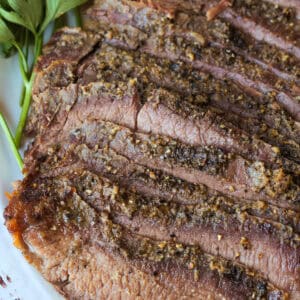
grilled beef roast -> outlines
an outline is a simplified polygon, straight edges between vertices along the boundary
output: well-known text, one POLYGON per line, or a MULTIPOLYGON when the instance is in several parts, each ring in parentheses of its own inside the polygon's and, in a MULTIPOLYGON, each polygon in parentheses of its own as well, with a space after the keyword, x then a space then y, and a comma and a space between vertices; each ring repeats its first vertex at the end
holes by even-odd
POLYGON ((148 1, 96 0, 84 9, 85 30, 65 28, 58 32, 45 47, 37 65, 31 110, 26 130, 34 139, 25 156, 25 179, 17 184, 5 213, 6 225, 13 236, 15 245, 21 249, 28 260, 68 299, 298 299, 300 295, 300 179, 300 61, 299 57, 300 7, 296 0, 202 1, 154 0, 148 1))

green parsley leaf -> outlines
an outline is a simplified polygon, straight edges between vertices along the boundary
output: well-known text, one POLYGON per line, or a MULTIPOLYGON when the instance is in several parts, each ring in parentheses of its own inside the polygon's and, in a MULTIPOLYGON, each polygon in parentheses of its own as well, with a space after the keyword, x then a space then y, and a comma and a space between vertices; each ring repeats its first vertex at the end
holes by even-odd
POLYGON ((45 19, 42 25, 40 30, 43 31, 45 30, 49 23, 59 17, 63 14, 72 9, 86 2, 88 0, 46 0, 46 14, 45 19))
POLYGON ((14 35, 7 26, 3 19, 0 18, 0 43, 4 43, 11 42, 15 40, 15 36, 14 35))
POLYGON ((8 5, 8 4, 7 0, 0 0, 0 6, 6 8, 10 7, 8 5))
POLYGON ((84 3, 88 1, 84 0, 73 0, 65 1, 61 0, 60 2, 61 2, 59 10, 57 15, 56 18, 60 16, 70 10, 78 6, 83 4, 84 3))
POLYGON ((26 24, 25 20, 24 20, 16 13, 12 11, 11 12, 7 11, 2 8, 0 8, 0 14, 3 18, 12 23, 14 23, 25 27, 31 30, 31 28, 28 28, 28 24, 26 24))
POLYGON ((12 10, 8 10, 1 7, 0 10, 0 15, 8 21, 22 26, 28 29, 34 34, 36 34, 37 30, 42 18, 43 6, 43 2, 38 0, 7 0, 9 5, 12 10))
POLYGON ((0 43, 0 56, 1 58, 5 58, 9 57, 13 54, 15 53, 15 49, 14 45, 10 42, 3 42, 5 43, 0 43))
POLYGON ((15 157, 20 168, 20 170, 22 170, 24 165, 23 162, 22 158, 17 148, 12 134, 10 130, 6 121, 1 112, 0 113, 0 127, 4 132, 10 145, 12 151, 15 157))

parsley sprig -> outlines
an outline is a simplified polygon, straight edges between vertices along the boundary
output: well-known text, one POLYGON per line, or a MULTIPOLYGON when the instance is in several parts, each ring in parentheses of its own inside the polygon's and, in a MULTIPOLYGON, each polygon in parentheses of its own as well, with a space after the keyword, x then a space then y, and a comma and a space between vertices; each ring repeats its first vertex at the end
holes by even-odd
POLYGON ((21 112, 17 128, 14 137, 11 132, 4 117, 0 111, 0 125, 5 133, 21 169, 23 165, 22 159, 18 151, 30 106, 32 94, 32 86, 35 78, 34 67, 41 52, 44 33, 49 24, 70 10, 86 2, 88 0, 0 0, 0 50, 2 55, 7 56, 12 55, 14 51, 18 52, 20 71, 23 81, 23 90, 20 102, 21 108, 21 112))

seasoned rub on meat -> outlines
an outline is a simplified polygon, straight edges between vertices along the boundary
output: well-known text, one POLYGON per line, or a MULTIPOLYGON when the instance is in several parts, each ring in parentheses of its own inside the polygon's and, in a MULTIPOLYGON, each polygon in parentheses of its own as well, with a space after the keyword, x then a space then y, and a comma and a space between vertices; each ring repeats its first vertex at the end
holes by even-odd
POLYGON ((22 250, 25 256, 58 291, 69 299, 300 299, 300 101, 299 5, 297 0, 202 1, 156 0, 94 0, 83 8, 85 30, 65 28, 56 33, 45 47, 37 65, 31 110, 26 130, 34 139, 25 155, 25 178, 17 184, 5 213, 6 226, 12 235, 16 246, 22 250))

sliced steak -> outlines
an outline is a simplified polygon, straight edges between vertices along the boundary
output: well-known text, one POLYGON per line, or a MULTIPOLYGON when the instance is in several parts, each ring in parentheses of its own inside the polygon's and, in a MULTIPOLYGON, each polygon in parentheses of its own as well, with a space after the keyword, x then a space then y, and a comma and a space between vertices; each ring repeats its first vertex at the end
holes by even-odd
POLYGON ((43 54, 38 61, 35 71, 36 75, 33 90, 33 102, 31 106, 30 118, 27 123, 26 128, 27 133, 31 133, 41 131, 42 127, 48 126, 56 114, 59 113, 58 119, 69 110, 77 99, 76 70, 82 59, 93 51, 95 46, 99 40, 99 36, 73 28, 65 28, 61 31, 56 33, 47 45, 43 49, 43 54))
POLYGON ((194 184, 159 170, 154 169, 138 165, 107 147, 100 149, 98 145, 91 149, 86 144, 80 144, 80 140, 76 139, 72 136, 70 141, 65 141, 64 147, 57 147, 56 143, 48 147, 48 153, 40 155, 36 163, 33 167, 34 169, 38 168, 42 174, 41 177, 52 177, 69 173, 71 169, 87 169, 94 173, 101 174, 112 181, 129 188, 153 197, 159 197, 165 200, 185 205, 207 204, 215 206, 219 198, 226 207, 232 207, 242 213, 245 212, 252 216, 276 222, 291 227, 295 233, 300 233, 299 213, 292 210, 282 208, 272 205, 260 200, 256 201, 243 199, 241 202, 239 198, 230 197, 230 199, 223 194, 209 188, 202 184, 194 184))
POLYGON ((300 265, 299 237, 300 227, 300 112, 299 97, 300 93, 299 24, 299 7, 292 0, 206 1, 198 0, 187 1, 169 0, 163 1, 95 0, 87 4, 84 12, 87 31, 65 28, 58 32, 45 47, 37 66, 32 105, 26 131, 35 137, 25 155, 24 180, 17 184, 5 213, 6 224, 14 239, 15 245, 21 249, 28 260, 68 299, 276 299, 299 299, 300 265))
MULTIPOLYGON (((300 274, 298 268, 300 255, 297 251, 299 235, 291 236, 290 229, 286 227, 286 233, 282 232, 281 225, 247 215, 241 216, 238 209, 234 212, 229 212, 228 208, 224 211, 222 207, 222 199, 218 199, 221 207, 217 209, 212 203, 208 205, 184 206, 176 204, 164 203, 162 198, 148 198, 135 193, 131 194, 125 192, 116 185, 110 185, 111 189, 120 190, 115 197, 116 205, 112 205, 109 210, 116 214, 112 217, 117 223, 128 226, 140 234, 163 240, 170 240, 170 233, 175 234, 176 238, 180 243, 198 245, 207 252, 233 260, 239 258, 240 262, 259 271, 274 284, 289 291, 297 291, 300 274), (278 265, 272 262, 281 260, 280 267, 274 275, 273 271, 278 265), (264 256, 260 249, 269 249, 270 256, 264 256)), ((94 207, 101 209, 103 204, 107 208, 107 203, 101 203, 95 198, 84 191, 85 185, 80 181, 79 186, 75 185, 78 190, 83 192, 81 195, 94 207)), ((101 186, 96 186, 97 192, 101 193, 101 186)))
POLYGON ((231 194, 237 197, 255 200, 261 199, 279 206, 299 210, 299 186, 292 179, 290 175, 285 174, 281 168, 272 170, 265 167, 262 162, 254 162, 248 161, 237 155, 229 154, 217 148, 205 146, 192 146, 171 138, 158 135, 149 135, 132 131, 124 127, 107 122, 96 121, 92 122, 84 120, 92 120, 99 117, 97 108, 91 106, 96 115, 88 114, 80 117, 80 109, 72 110, 64 127, 64 134, 59 137, 55 131, 53 139, 49 140, 49 136, 40 138, 28 154, 26 164, 29 168, 36 157, 48 152, 49 144, 60 144, 68 138, 82 140, 92 147, 97 145, 102 147, 109 146, 117 152, 139 164, 156 169, 161 169, 173 175, 196 184, 202 183, 225 194, 231 194))
MULTIPOLYGON (((261 201, 247 204, 241 202, 237 199, 230 199, 221 194, 215 192, 202 185, 195 185, 163 173, 136 165, 124 157, 116 154, 110 149, 90 149, 85 144, 77 146, 69 145, 67 150, 60 149, 55 155, 56 164, 52 165, 53 153, 48 157, 48 161, 39 167, 43 173, 43 178, 62 176, 68 177, 69 183, 86 202, 99 211, 108 210, 113 216, 113 220, 119 224, 126 226, 144 235, 163 240, 169 240, 171 235, 175 235, 178 241, 185 244, 196 244, 209 253, 222 256, 228 259, 237 260, 259 271, 267 278, 276 285, 291 291, 297 290, 293 280, 300 275, 297 268, 299 258, 298 245, 298 235, 293 232, 289 225, 285 226, 281 223, 285 213, 279 208, 269 206, 261 201), (276 210, 280 217, 275 221, 276 215, 271 215, 274 221, 270 220, 267 212, 270 208, 273 214, 276 210), (103 175, 111 179, 111 183, 102 180, 97 174, 103 175), (278 267, 277 260, 283 261, 276 273, 270 271, 278 267), (115 190, 113 200, 107 190, 115 190), (262 249, 267 249, 271 256, 264 255, 262 249), (62 162, 70 161, 66 166, 60 167, 62 162), (72 158, 66 159, 66 152, 72 158)), ((299 226, 299 213, 293 217, 299 226)), ((290 219, 288 224, 294 223, 290 219)))
POLYGON ((299 47, 299 5, 285 3, 284 7, 280 6, 272 1, 251 0, 246 2, 241 0, 219 0, 207 2, 202 0, 195 1, 191 1, 184 3, 181 1, 164 1, 156 0, 152 1, 144 0, 140 0, 143 2, 157 9, 174 14, 179 10, 191 10, 198 13, 205 12, 209 22, 216 17, 224 18, 239 28, 251 34, 258 40, 263 40, 287 51, 300 58, 299 47))
MULTIPOLYGON (((36 116, 34 115, 38 114, 38 118, 40 118, 44 115, 36 112, 40 112, 41 108, 42 107, 46 107, 45 112, 46 110, 46 116, 44 117, 47 121, 46 124, 48 124, 48 119, 52 120, 52 118, 48 115, 51 111, 52 110, 47 107, 47 101, 44 100, 46 96, 50 99, 48 101, 51 101, 52 95, 50 98, 48 93, 52 94, 53 92, 53 88, 51 88, 45 92, 45 97, 37 96, 33 98, 35 99, 33 100, 37 99, 34 103, 34 107, 38 107, 33 112, 33 116, 31 119, 35 120, 36 116), (44 104, 46 105, 41 105, 40 103, 41 99, 44 104)), ((290 126, 286 128, 290 131, 289 135, 291 135, 297 140, 298 140, 299 132, 299 128, 298 130, 297 125, 293 125, 293 123, 290 123, 290 120, 285 120, 283 117, 281 121, 281 118, 279 114, 277 117, 270 114, 270 115, 266 117, 273 125, 276 124, 276 128, 282 128, 285 126, 290 126), (276 120, 275 122, 273 121, 276 120)), ((84 65, 87 69, 87 71, 83 73, 85 74, 81 74, 79 75, 84 77, 82 78, 84 79, 79 79, 79 82, 83 82, 81 81, 84 80, 86 83, 86 80, 92 80, 93 76, 97 71, 97 70, 101 72, 103 70, 98 70, 96 66, 95 65, 95 59, 92 59, 92 60, 91 64, 85 63, 84 65), (94 73, 91 73, 93 69, 94 69, 94 73), (96 72, 95 70, 96 67, 96 72)), ((254 145, 254 148, 256 148, 265 152, 260 154, 258 153, 256 157, 265 161, 268 161, 269 157, 272 161, 274 158, 270 158, 270 154, 274 157, 274 154, 272 154, 272 149, 266 145, 263 145, 263 143, 259 143, 262 145, 257 147, 258 146, 254 145), (262 149, 265 147, 267 148, 263 150, 262 149)), ((294 156, 293 153, 297 153, 297 144, 294 143, 296 142, 288 141, 284 140, 281 145, 286 154, 287 153, 288 153, 294 156)), ((210 128, 210 119, 215 119, 215 117, 213 113, 211 116, 209 112, 204 119, 203 122, 206 124, 205 127, 209 126, 210 128), (205 118, 209 118, 206 121, 205 118)), ((246 148, 244 153, 248 156, 250 152, 254 153, 258 151, 254 149, 253 148, 253 147, 251 147, 247 149, 246 148)), ((207 110, 205 108, 201 110, 201 107, 197 108, 192 106, 190 109, 197 111, 204 112, 204 114, 207 110)), ((278 136, 278 133, 274 132, 274 129, 273 129, 269 131, 268 136, 278 136)), ((244 110, 246 106, 252 105, 253 102, 250 99, 250 103, 246 103, 244 107, 239 110, 240 111, 244 110)), ((142 109, 141 114, 144 115, 145 110, 147 114, 147 112, 148 108, 146 104, 145 109, 146 110, 142 109)), ((223 142, 223 145, 228 152, 228 147, 234 147, 231 145, 225 145, 223 142)), ((235 145, 239 148, 237 149, 242 149, 246 147, 239 144, 235 145)), ((217 130, 221 131, 220 130, 218 125, 216 129, 212 127, 212 131, 215 132, 217 130)), ((223 121, 218 119, 217 123, 220 122, 220 124, 225 126, 223 121)), ((90 93, 84 90, 83 92, 86 96, 90 93)), ((261 105, 259 105, 257 109, 258 109, 260 114, 261 109, 261 105)), ((130 126, 133 128, 134 121, 129 121, 131 122, 130 126)), ((69 104, 66 106, 66 110, 70 109, 70 105, 69 104)), ((261 126, 261 131, 265 130, 265 126, 261 126)), ((86 69, 80 68, 80 73, 81 73, 86 69)), ((61 96, 59 95, 55 97, 60 100, 61 96)), ((56 109, 58 107, 55 107, 52 103, 48 104, 51 105, 56 109)), ((90 97, 95 97, 92 92, 90 97)), ((222 110, 225 106, 221 104, 221 106, 222 110)), ((125 119, 125 125, 129 125, 125 119)), ((151 77, 155 76, 156 74, 152 75, 148 75, 151 77)), ((246 137, 242 138, 239 139, 241 140, 246 139, 246 137)), ((103 66, 103 63, 99 62, 99 64, 103 66)), ((119 77, 114 79, 119 81, 119 77)), ((233 105, 229 104, 230 109, 233 105)), ((221 137, 220 132, 215 134, 220 135, 221 137)), ((235 151, 234 149, 230 149, 230 151, 235 151)), ((96 88, 92 88, 93 92, 96 88)), ((222 143, 222 139, 220 139, 220 143, 222 143)), ((184 99, 182 100, 176 100, 179 101, 184 101, 184 99)), ((255 142, 253 143, 256 144, 259 141, 255 142)), ((231 126, 228 127, 232 130, 231 126)), ((73 76, 78 76, 78 74, 77 74, 73 76)), ((157 77, 155 81, 158 81, 157 77)), ((226 91, 226 89, 224 86, 224 90, 226 91)), ((54 92, 58 90, 54 89, 54 92)), ((241 95, 237 95, 238 98, 241 95)), ((189 102, 190 100, 190 96, 188 100, 189 102)), ((219 104, 222 101, 218 101, 219 104)), ((36 129, 39 126, 35 126, 36 129)), ((59 94, 60 92, 61 88, 60 90, 59 88, 59 94)), ((153 110, 151 113, 153 114, 153 110)), ((91 59, 87 60, 90 61, 91 59)), ((55 102, 54 103, 58 106, 55 102)), ((102 53, 101 50, 100 53, 102 53)), ((215 100, 212 101, 215 102, 215 100)), ((60 102, 59 105, 61 105, 60 102)), ((244 126, 247 127, 247 125, 244 126)), ((131 74, 134 75, 136 74, 131 74)), ((183 98, 185 97, 184 95, 183 98)), ((197 97, 196 100, 197 102, 197 97)), ((135 110, 137 109, 136 107, 135 110)))
MULTIPOLYGON (((175 64, 167 60, 156 60, 142 54, 123 51, 103 44, 100 49, 88 58, 73 76, 77 78, 80 85, 86 85, 91 82, 95 82, 103 78, 108 81, 128 81, 126 74, 130 77, 137 77, 139 89, 144 90, 150 81, 155 83, 154 90, 156 85, 174 89, 182 94, 182 98, 176 102, 188 101, 198 106, 197 110, 203 113, 207 111, 207 104, 218 108, 213 110, 222 117, 241 127, 252 134, 257 134, 275 146, 279 146, 283 153, 295 160, 298 160, 299 148, 298 142, 300 138, 299 129, 295 123, 281 113, 268 108, 267 103, 258 103, 235 86, 216 80, 205 74, 185 68, 180 64, 175 64), (224 114, 221 110, 229 110, 230 114, 224 114), (286 138, 281 134, 286 134, 291 140, 286 138), (172 83, 176 80, 176 87, 172 83), (237 113, 239 117, 231 113, 237 113), (216 88, 219 94, 215 93, 216 88), (272 127, 268 129, 268 124, 272 127)), ((41 126, 45 127, 53 118, 50 113, 54 116, 57 109, 61 109, 62 104, 67 111, 71 106, 67 98, 66 104, 56 101, 62 98, 61 94, 71 93, 68 88, 74 89, 74 87, 65 88, 66 92, 62 92, 60 87, 54 82, 41 94, 36 94, 34 98, 31 122, 37 122, 37 118, 46 120, 40 120, 41 126)), ((70 95, 69 98, 74 102, 74 97, 70 95)), ((140 98, 145 96, 140 91, 140 98)), ((221 126, 226 126, 219 121, 221 126)), ((268 152, 272 152, 269 148, 268 152)))
POLYGON ((226 154, 220 149, 209 147, 190 146, 173 139, 157 135, 149 135, 131 132, 130 130, 107 123, 98 124, 92 123, 82 127, 81 133, 82 137, 87 144, 93 146, 97 144, 105 146, 108 142, 112 149, 140 164, 157 169, 161 169, 181 178, 194 183, 203 183, 216 190, 239 197, 250 199, 264 199, 268 202, 275 203, 282 207, 292 207, 297 210, 299 198, 299 187, 291 181, 290 176, 284 174, 283 169, 272 170, 265 168, 263 163, 259 162, 252 163, 232 154, 226 154), (96 129, 97 134, 89 135, 90 131, 96 129))
POLYGON ((260 200, 256 201, 243 199, 243 202, 238 198, 230 197, 230 199, 223 194, 209 188, 202 184, 194 184, 161 171, 135 164, 135 163, 111 149, 105 145, 104 149, 99 149, 99 145, 91 148, 81 142, 79 130, 71 131, 69 138, 64 136, 65 144, 61 147, 57 142, 47 147, 47 153, 39 153, 37 162, 32 167, 32 169, 39 169, 43 177, 63 175, 70 172, 70 168, 87 168, 92 171, 102 175, 119 184, 141 192, 154 197, 160 197, 167 201, 172 201, 176 203, 186 205, 207 204, 216 205, 216 200, 221 199, 225 206, 233 206, 242 213, 245 212, 253 216, 284 224, 282 225, 291 226, 296 233, 300 233, 300 214, 294 211, 277 207, 266 203, 260 200))
MULTIPOLYGON (((283 78, 288 79, 293 74, 295 80, 299 80, 299 60, 292 55, 262 41, 258 41, 257 39, 233 26, 229 23, 220 18, 216 18, 208 22, 204 13, 192 13, 186 8, 177 8, 182 11, 176 13, 173 17, 181 29, 189 30, 195 33, 197 32, 211 40, 225 46, 230 49, 236 51, 259 64, 265 68, 283 78)), ((282 21, 289 25, 287 19, 290 15, 295 16, 294 12, 288 9, 284 12, 277 6, 275 14, 278 15, 277 21, 282 21)), ((250 5, 257 1, 249 1, 246 5, 250 5)), ((196 11, 199 11, 200 5, 195 5, 196 11)), ((264 10, 258 10, 258 13, 264 14, 264 10)), ((185 2, 185 4, 190 5, 191 1, 185 2)), ((169 1, 163 1, 162 5, 169 1)), ((267 4, 263 3, 259 8, 267 4)), ((292 26, 298 27, 294 23, 292 26)), ((245 14, 249 13, 248 9, 245 14)), ((264 15, 271 15, 267 13, 264 15)))
MULTIPOLYGON (((168 92, 165 96, 164 91, 158 90, 147 99, 147 102, 139 105, 139 110, 138 114, 132 112, 130 103, 127 110, 120 109, 123 115, 115 118, 111 109, 122 104, 127 97, 126 94, 131 84, 137 86, 134 80, 124 84, 119 82, 107 83, 98 82, 89 84, 79 88, 78 105, 73 109, 78 111, 81 119, 92 118, 97 118, 118 123, 122 125, 129 125, 128 121, 123 121, 124 117, 133 119, 132 123, 136 123, 136 128, 141 131, 167 135, 193 145, 214 146, 219 147, 229 152, 235 153, 239 152, 243 156, 268 162, 276 161, 277 155, 272 149, 270 145, 265 144, 261 141, 250 138, 238 129, 232 126, 226 130, 226 122, 222 125, 216 115, 195 106, 186 104, 182 107, 178 106, 181 99, 173 97, 168 92), (112 95, 107 103, 101 98, 107 93, 112 95), (80 107, 85 104, 91 108, 83 111, 80 107), (103 108, 107 106, 108 115, 103 108), (116 88, 119 93, 111 92, 116 88), (99 111, 95 111, 98 106, 99 111), (115 95, 118 95, 117 100, 115 95)), ((131 92, 132 97, 131 104, 141 100, 136 98, 136 93, 131 92)), ((135 126, 129 126, 134 130, 135 126)))
MULTIPOLYGON (((277 298, 283 296, 283 292, 275 288, 254 271, 246 269, 240 264, 231 262, 205 252, 198 246, 187 245, 174 241, 167 241, 144 237, 129 231, 125 228, 116 224, 112 221, 109 213, 96 211, 78 195, 66 177, 61 177, 41 179, 36 173, 34 177, 28 177, 13 195, 9 207, 6 211, 7 226, 15 237, 15 242, 24 252, 28 258, 57 289, 72 299, 108 298, 122 297, 125 288, 128 292, 128 299, 144 298, 153 299, 175 299, 184 297, 196 299, 210 296, 213 289, 215 298, 249 297, 254 296, 260 298, 277 298), (139 284, 145 279, 145 288, 139 284), (112 269, 116 271, 115 275, 111 277, 112 269), (35 185, 39 188, 32 189, 35 185)), ((114 191, 106 190, 113 197, 114 191)))
POLYGON ((52 38, 49 42, 43 49, 43 54, 39 59, 36 67, 37 77, 36 76, 33 92, 34 94, 42 92, 49 86, 49 84, 59 87, 64 87, 77 80, 74 74, 78 65, 89 53, 93 52, 95 46, 99 40, 98 36, 89 32, 82 31, 77 28, 68 28, 66 27, 54 34, 52 38))
MULTIPOLYGON (((141 131, 167 135, 193 145, 212 146, 218 147, 228 152, 234 153, 238 153, 247 158, 260 160, 269 164, 280 163, 281 160, 276 149, 260 140, 251 137, 239 129, 232 125, 228 124, 213 112, 194 104, 187 103, 181 107, 180 102, 184 101, 179 97, 160 89, 152 93, 144 100, 142 104, 138 96, 138 86, 133 78, 121 83, 118 79, 113 79, 113 82, 93 82, 89 84, 78 87, 78 103, 74 108, 82 119, 95 115, 99 118, 128 126, 133 129, 136 128, 141 131), (82 110, 81 105, 87 105, 90 109, 82 110)), ((291 167, 295 173, 299 173, 299 169, 296 165, 291 167)), ((70 109, 70 105, 65 105, 65 110, 70 109)), ((49 95, 45 91, 45 95, 50 99, 49 95)), ((57 95, 56 99, 61 99, 60 95, 57 95)), ((60 94, 62 90, 59 88, 58 93, 60 94)), ((45 119, 49 119, 47 113, 45 119)), ((60 123, 62 119, 59 115, 60 123)), ((37 102, 36 106, 40 107, 37 102)), ((52 88, 48 91, 52 92, 52 88)))
POLYGON ((179 59, 191 65, 195 68, 202 69, 216 77, 222 79, 226 77, 251 90, 256 90, 264 94, 273 94, 279 103, 299 121, 300 106, 296 98, 299 93, 295 96, 290 95, 291 87, 281 88, 287 83, 278 81, 275 77, 271 79, 273 75, 254 62, 249 61, 233 51, 217 47, 210 40, 205 44, 206 40, 200 35, 193 35, 193 32, 181 32, 180 27, 174 29, 174 24, 169 21, 166 15, 159 15, 154 11, 130 1, 126 1, 122 5, 115 1, 101 0, 103 1, 97 1, 90 11, 88 10, 87 15, 93 20, 85 26, 89 28, 95 28, 95 23, 93 19, 97 20, 98 28, 111 28, 112 32, 120 30, 120 24, 128 26, 123 32, 128 31, 128 27, 133 27, 133 30, 148 31, 148 37, 141 36, 140 46, 142 50, 155 56, 169 58, 175 61, 179 59), (165 22, 160 22, 162 17, 165 22), (188 38, 190 33, 193 38, 188 38), (113 24, 117 24, 116 28, 113 24))
POLYGON ((118 80, 122 80, 126 74, 130 77, 136 77, 145 84, 153 83, 157 86, 173 90, 186 96, 195 96, 188 99, 200 106, 204 107, 208 105, 240 115, 241 119, 246 118, 253 118, 258 119, 293 139, 299 142, 300 133, 295 122, 281 112, 274 110, 274 103, 270 107, 267 102, 262 99, 258 102, 256 98, 248 95, 241 89, 233 83, 229 81, 223 81, 217 80, 207 74, 191 69, 181 63, 174 63, 168 59, 160 60, 145 54, 138 51, 126 51, 105 45, 111 41, 106 39, 97 52, 79 68, 79 83, 84 84, 99 80, 101 76, 115 76, 118 80))

